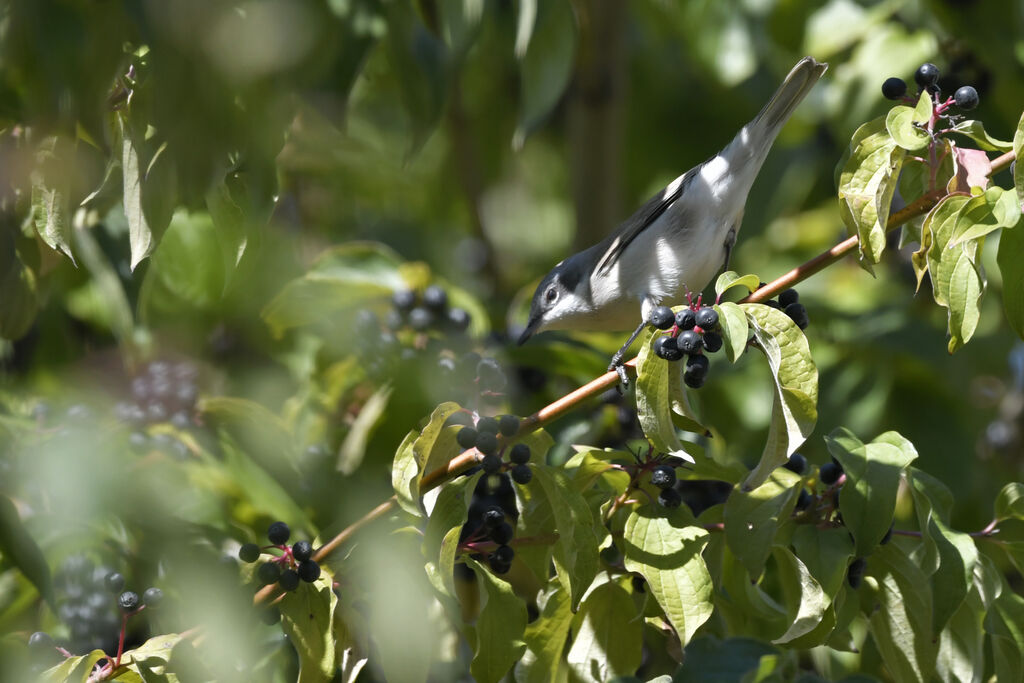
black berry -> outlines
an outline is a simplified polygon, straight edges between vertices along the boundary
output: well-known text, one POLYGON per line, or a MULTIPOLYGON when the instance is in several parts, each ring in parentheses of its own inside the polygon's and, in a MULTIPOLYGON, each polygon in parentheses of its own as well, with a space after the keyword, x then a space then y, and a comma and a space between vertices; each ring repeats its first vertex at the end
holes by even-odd
POLYGON ((142 598, 143 603, 148 607, 153 608, 160 604, 164 597, 163 591, 156 587, 150 587, 144 591, 142 598))
POLYGON ((858 557, 852 561, 848 568, 847 581, 851 588, 856 589, 861 585, 866 569, 866 559, 862 557, 858 557))
POLYGON ((49 634, 40 631, 32 634, 28 641, 28 645, 31 650, 38 653, 47 651, 56 646, 52 638, 49 634))
POLYGON ((706 356, 702 355, 694 355, 689 358, 686 369, 684 373, 684 381, 690 388, 700 388, 705 383, 709 368, 709 362, 706 356))
POLYGON ((710 353, 714 353, 721 349, 723 345, 723 340, 721 336, 714 332, 705 332, 703 336, 703 342, 704 350, 710 353))
POLYGON ((778 300, 780 305, 784 308, 799 301, 799 293, 794 289, 790 288, 785 290, 779 294, 778 300))
POLYGON ((506 414, 499 417, 499 430, 501 434, 507 437, 515 436, 520 427, 520 422, 519 418, 513 415, 506 414))
POLYGON ((427 287, 423 294, 423 304, 428 308, 436 312, 442 312, 447 308, 448 302, 448 296, 446 291, 441 287, 437 285, 432 285, 427 287))
POLYGON ((408 321, 411 328, 417 331, 424 331, 433 325, 435 318, 433 312, 425 307, 417 306, 410 311, 408 315, 408 321))
POLYGON ((500 426, 498 420, 493 417, 481 417, 478 421, 476 427, 479 433, 487 433, 495 435, 499 432, 500 426))
POLYGON ((663 330, 669 329, 674 323, 675 315, 671 308, 667 306, 658 306, 651 311, 648 316, 648 323, 657 328, 663 330))
POLYGON ((290 529, 288 525, 280 520, 276 522, 272 523, 268 529, 267 536, 271 543, 275 545, 282 545, 286 543, 290 536, 290 529))
POLYGON ((673 488, 665 488, 659 494, 658 499, 658 503, 664 507, 671 509, 678 508, 682 501, 681 494, 673 488))
POLYGON ((939 69, 933 64, 929 63, 925 63, 918 68, 914 75, 914 79, 918 86, 924 88, 935 84, 939 77, 939 69))
POLYGON ((106 590, 112 594, 120 593, 123 589, 125 584, 125 579, 123 575, 117 572, 112 572, 107 574, 104 580, 106 590))
POLYGON ((907 89, 907 85, 905 81, 896 77, 890 77, 883 82, 881 90, 884 97, 891 100, 897 100, 903 97, 906 93, 907 89))
POLYGON ((819 478, 822 483, 829 486, 835 484, 843 473, 843 469, 834 463, 830 462, 821 466, 819 473, 819 478))
POLYGON ((808 508, 811 504, 813 500, 813 496, 805 489, 801 489, 801 490, 795 505, 795 510, 802 511, 808 508))
POLYGON ((509 453, 509 458, 512 463, 517 465, 529 463, 531 452, 529 448, 526 444, 520 443, 512 447, 509 453))
POLYGON ((775 300, 770 299, 762 302, 764 306, 765 305, 778 310, 782 310, 782 306, 775 300))
POLYGON ((300 578, 297 571, 291 569, 283 570, 277 582, 284 591, 293 591, 297 589, 300 583, 300 578))
POLYGON ((138 594, 132 591, 125 591, 118 596, 118 607, 125 613, 132 613, 138 609, 140 602, 138 594))
POLYGON ((806 471, 807 465, 807 459, 799 453, 793 453, 789 458, 787 462, 784 466, 787 469, 797 474, 802 474, 806 471))
POLYGON ((499 506, 495 505, 486 509, 483 514, 483 520, 484 524, 488 529, 492 529, 505 522, 505 513, 499 506))
POLYGON ((471 318, 468 312, 460 308, 451 308, 447 314, 447 319, 450 326, 453 329, 460 332, 467 330, 471 322, 471 318))
POLYGON ((718 326, 719 320, 719 314, 711 307, 703 307, 696 312, 695 323, 704 330, 711 330, 718 326))
POLYGON ((301 562, 310 559, 313 550, 310 542, 305 540, 294 543, 292 547, 292 555, 297 562, 301 562))
POLYGON ((321 574, 321 568, 317 562, 309 560, 298 563, 297 573, 300 579, 308 583, 311 583, 317 580, 321 574))
POLYGON ((257 570, 256 575, 260 582, 267 585, 274 583, 280 578, 281 570, 279 563, 273 561, 269 561, 260 565, 257 570))
POLYGON ((507 545, 501 545, 492 552, 491 556, 496 559, 504 563, 511 563, 515 554, 513 548, 507 545))
POLYGON ((401 290, 395 292, 392 298, 392 303, 395 309, 404 312, 408 312, 415 306, 417 297, 415 291, 411 290, 401 290))
POLYGON ((492 529, 490 533, 490 540, 491 540, 500 545, 506 544, 514 537, 514 528, 507 522, 504 521, 492 529))
POLYGON ((476 446, 478 451, 485 455, 493 455, 496 453, 498 445, 497 438, 493 433, 482 432, 478 433, 476 446))
POLYGON ((975 88, 971 86, 962 86, 954 93, 954 100, 957 107, 964 110, 971 110, 978 106, 979 102, 979 97, 975 88))
POLYGON ((676 345, 680 351, 687 355, 691 355, 697 353, 703 346, 701 335, 692 330, 687 330, 680 333, 676 339, 676 345))
POLYGON ((464 449, 472 448, 476 446, 478 437, 478 431, 472 427, 464 427, 457 433, 456 438, 458 445, 464 449))
POLYGON ((677 479, 675 469, 667 465, 659 465, 652 470, 650 479, 651 484, 661 489, 667 489, 675 485, 677 479))
POLYGON ((491 454, 482 458, 481 463, 481 467, 486 474, 493 474, 499 472, 502 466, 502 461, 501 457, 495 454, 491 454))
POLYGON ((690 330, 694 328, 696 324, 696 312, 689 308, 684 308, 675 315, 675 324, 682 330, 690 330))
POLYGON ((668 335, 664 335, 656 338, 652 347, 655 355, 668 361, 677 361, 684 357, 678 346, 676 339, 668 335))
POLYGON ((800 303, 793 303, 785 307, 784 311, 787 316, 789 316, 800 329, 806 329, 809 324, 809 318, 805 307, 800 303))
POLYGON ((644 593, 647 591, 645 589, 646 581, 643 576, 637 574, 631 575, 631 585, 634 593, 644 593))
POLYGON ((241 546, 238 552, 239 559, 247 563, 252 563, 257 561, 260 555, 260 549, 255 543, 246 543, 241 546))
POLYGON ((517 464, 511 469, 510 473, 511 477, 517 484, 524 485, 528 484, 532 479, 532 471, 528 465, 524 464, 517 464))
POLYGON ((505 563, 500 561, 492 554, 488 559, 488 563, 492 571, 496 574, 501 575, 507 573, 511 568, 511 563, 505 563))

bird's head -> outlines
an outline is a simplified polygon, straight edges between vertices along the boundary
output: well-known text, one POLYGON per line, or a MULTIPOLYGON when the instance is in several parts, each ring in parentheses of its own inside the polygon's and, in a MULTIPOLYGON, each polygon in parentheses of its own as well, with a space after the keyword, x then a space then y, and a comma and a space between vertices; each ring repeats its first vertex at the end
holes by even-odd
POLYGON ((536 333, 548 329, 564 329, 573 327, 575 320, 583 318, 592 312, 593 307, 584 291, 587 285, 585 281, 583 264, 578 254, 556 265, 542 280, 535 291, 532 301, 527 325, 517 343, 522 344, 536 333))

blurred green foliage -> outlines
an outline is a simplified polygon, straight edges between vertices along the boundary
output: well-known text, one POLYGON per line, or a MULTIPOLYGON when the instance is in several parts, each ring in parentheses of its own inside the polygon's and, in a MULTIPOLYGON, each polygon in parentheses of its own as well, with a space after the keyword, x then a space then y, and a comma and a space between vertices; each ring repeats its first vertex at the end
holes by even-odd
MULTIPOLYGON (((11 0, 0 9, 0 503, 17 534, 27 530, 46 558, 22 560, 0 545, 0 668, 21 671, 26 634, 41 628, 70 639, 67 619, 42 601, 69 558, 81 556, 125 573, 133 586, 161 585, 172 599, 132 639, 204 625, 219 656, 182 657, 207 670, 191 680, 293 679, 297 663, 279 630, 254 624, 235 568, 222 562, 278 518, 323 541, 387 496, 394 450, 440 401, 461 398, 436 378, 439 347, 499 357, 512 383, 494 407, 526 415, 602 372, 619 334, 549 335, 518 349, 509 343, 537 279, 576 245, 593 243, 667 181, 713 154, 752 116, 796 58, 808 53, 832 66, 784 130, 751 193, 732 267, 769 281, 844 237, 832 173, 856 127, 888 110, 878 87, 891 74, 905 78, 925 59, 940 65, 943 90, 973 83, 982 98, 976 115, 995 138, 1012 139, 1024 97, 1024 38, 1024 4, 941 0, 727 0, 604 2, 597 0, 207 0, 153 1, 11 0), (377 339, 360 321, 361 310, 386 317, 393 290, 440 283, 472 319, 469 336, 377 339), (166 376, 185 395, 178 403, 134 383, 166 376), (134 404, 149 412, 141 419, 124 417, 134 404)), ((983 251, 990 287, 973 340, 954 355, 946 353, 946 312, 916 290, 910 249, 888 250, 872 278, 848 258, 799 287, 813 322, 807 333, 819 376, 818 430, 801 450, 813 464, 829 460, 823 436, 841 425, 862 436, 897 430, 917 446, 917 466, 947 484, 956 495, 950 523, 965 531, 985 526, 997 491, 1024 472, 1024 346, 1003 319, 994 243, 983 251)), ((715 436, 703 444, 719 461, 754 466, 766 438, 771 408, 771 379, 762 364, 717 364, 698 406, 715 436)), ((433 609, 415 589, 384 599, 394 586, 423 578, 414 548, 404 566, 377 549, 350 573, 381 599, 362 612, 342 598, 339 609, 373 632, 391 629, 403 603, 433 609)), ((585 405, 553 425, 552 465, 569 458, 572 443, 617 444, 638 436, 628 402, 585 405)), ((433 656, 437 678, 467 670, 466 652, 450 642, 398 631, 388 651, 433 656)), ((883 670, 871 645, 860 655, 816 652, 806 664, 828 678, 883 670)), ((405 675, 413 664, 401 659, 371 675, 405 675)), ((1019 589, 1021 576, 1004 557, 1000 566, 1019 589)))

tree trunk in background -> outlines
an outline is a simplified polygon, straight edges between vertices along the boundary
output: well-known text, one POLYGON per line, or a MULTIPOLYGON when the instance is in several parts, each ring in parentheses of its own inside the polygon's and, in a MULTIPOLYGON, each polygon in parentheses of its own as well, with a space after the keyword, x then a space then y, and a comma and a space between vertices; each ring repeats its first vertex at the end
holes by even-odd
POLYGON ((623 217, 621 210, 621 176, 624 92, 626 85, 624 50, 625 3, 618 0, 580 0, 574 2, 580 23, 580 44, 577 70, 568 101, 568 132, 571 180, 577 227, 574 245, 578 251, 604 238, 623 217))

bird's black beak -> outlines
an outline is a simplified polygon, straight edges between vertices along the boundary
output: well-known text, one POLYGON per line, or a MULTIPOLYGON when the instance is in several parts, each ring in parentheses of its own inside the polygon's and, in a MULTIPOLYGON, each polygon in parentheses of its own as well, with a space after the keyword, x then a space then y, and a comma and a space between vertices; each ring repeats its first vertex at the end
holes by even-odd
POLYGON ((528 339, 532 337, 540 323, 541 319, 541 315, 533 315, 529 320, 528 324, 519 337, 517 343, 519 345, 523 345, 528 339))

